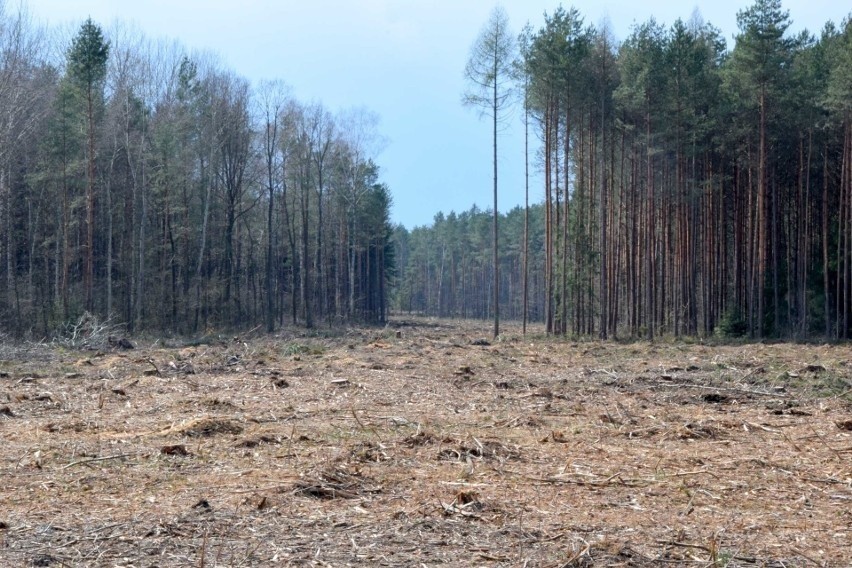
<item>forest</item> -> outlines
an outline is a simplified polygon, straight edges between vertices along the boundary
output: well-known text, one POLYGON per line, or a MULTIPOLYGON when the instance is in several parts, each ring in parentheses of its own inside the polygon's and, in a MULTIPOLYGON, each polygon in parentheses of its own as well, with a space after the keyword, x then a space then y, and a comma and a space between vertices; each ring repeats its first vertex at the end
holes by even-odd
MULTIPOLYGON (((526 188, 535 204, 499 215, 498 280, 500 312, 511 318, 544 322, 548 333, 598 337, 733 336, 800 338, 814 336, 849 338, 852 303, 852 24, 848 16, 840 27, 829 21, 817 36, 807 32, 789 35, 790 16, 778 0, 759 0, 737 13, 738 33, 730 51, 719 30, 697 17, 666 27, 652 20, 634 26, 629 36, 619 44, 607 29, 588 25, 576 9, 556 8, 538 29, 527 26, 517 38, 507 36, 505 14, 496 13, 483 30, 492 54, 515 53, 505 66, 493 66, 494 118, 503 99, 515 93, 529 136, 528 166, 544 172, 544 188, 526 188)), ((494 264, 491 254, 491 212, 475 208, 464 212, 439 213, 430 227, 396 228, 394 238, 400 274, 394 293, 395 309, 439 316, 487 318, 493 312, 494 264)))
POLYGON ((302 103, 293 97, 280 79, 253 85, 208 54, 191 54, 176 42, 148 40, 142 33, 120 25, 109 35, 91 19, 85 21, 66 45, 52 45, 46 32, 34 26, 25 12, 0 11, 0 213, 2 267, 0 271, 0 331, 11 336, 45 337, 92 320, 134 332, 163 329, 178 334, 202 333, 209 329, 272 329, 294 322, 311 328, 319 322, 383 322, 387 316, 389 268, 392 264, 390 194, 372 157, 380 138, 376 115, 363 107, 332 113, 320 103, 302 103), (56 59, 45 56, 57 50, 63 55, 56 59))
POLYGON ((827 24, 817 33, 790 34, 791 17, 778 0, 757 0, 737 13, 738 32, 730 50, 718 29, 697 17, 665 26, 653 20, 637 24, 622 42, 605 26, 589 25, 577 10, 559 7, 517 33, 499 28, 506 48, 493 96, 523 119, 529 148, 526 155, 506 157, 543 173, 543 187, 527 187, 527 205, 492 217, 497 208, 437 213, 431 226, 408 228, 391 223, 392 193, 374 159, 381 142, 377 115, 362 107, 333 113, 320 103, 296 101, 282 79, 254 85, 213 58, 118 26, 107 32, 89 18, 63 43, 33 24, 25 12, 0 4, 0 324, 0 333, 13 337, 44 337, 59 333, 88 314, 136 333, 151 330, 193 335, 211 329, 245 329, 385 322, 392 311, 445 317, 490 318, 497 307, 506 318, 543 323, 546 333, 602 337, 710 336, 849 338, 852 309, 852 20, 827 24))

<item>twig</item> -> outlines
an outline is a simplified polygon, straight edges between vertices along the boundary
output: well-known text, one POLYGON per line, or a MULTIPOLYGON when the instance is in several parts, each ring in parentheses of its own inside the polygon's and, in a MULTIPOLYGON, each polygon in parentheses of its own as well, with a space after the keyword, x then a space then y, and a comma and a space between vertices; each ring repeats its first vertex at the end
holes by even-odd
POLYGON ((350 407, 350 409, 351 413, 360 427, 365 430, 368 428, 363 424, 358 416, 356 411, 354 407, 350 407))
POLYGON ((707 474, 713 477, 718 478, 714 473, 705 469, 700 470, 686 471, 684 472, 670 473, 662 474, 666 477, 677 477, 694 475, 701 474, 707 474))
POLYGON ((618 377, 616 373, 612 371, 610 371, 606 369, 600 368, 602 369, 592 369, 591 372, 594 373, 603 373, 613 378, 618 379, 618 377))
POLYGON ((204 568, 205 566, 206 549, 207 547, 208 532, 209 531, 205 530, 203 537, 201 549, 200 554, 199 564, 199 568, 204 568))
POLYGON ((814 433, 823 445, 837 456, 841 460, 843 459, 839 451, 835 449, 826 441, 825 437, 814 428, 813 424, 808 424, 809 427, 814 433))
MULTIPOLYGON (((294 455, 291 452, 294 437, 295 433, 295 428, 296 426, 295 421, 292 423, 291 433, 288 440, 288 444, 287 448, 286 455, 294 455)), ((297 457, 297 461, 298 463, 298 459, 297 457)))
POLYGON ((811 562, 817 566, 824 566, 825 564, 818 561, 814 559, 806 554, 801 550, 795 547, 791 547, 791 550, 802 557, 811 562))
POLYGON ((750 427, 768 432, 775 433, 780 433, 783 435, 782 431, 758 424, 752 423, 747 421, 743 421, 743 425, 746 427, 750 427))
POLYGON ((109 456, 90 458, 75 461, 67 464, 61 467, 60 470, 64 470, 73 467, 77 465, 86 464, 95 462, 104 461, 115 459, 120 459, 124 458, 131 457, 138 455, 137 453, 128 453, 124 454, 120 454, 109 456))
POLYGON ((710 548, 706 547, 707 546, 679 542, 666 540, 657 540, 657 544, 680 547, 685 548, 689 548, 702 550, 708 553, 711 552, 710 548))
POLYGON ((847 389, 847 390, 840 393, 834 396, 833 398, 837 399, 844 398, 851 393, 852 393, 852 389, 847 389))
MULTIPOLYGON (((712 555, 713 551, 712 548, 701 545, 665 540, 656 540, 657 544, 668 546, 672 546, 684 548, 696 549, 704 551, 712 555)), ((738 560, 750 563, 756 563, 758 559, 748 556, 739 556, 738 551, 729 557, 731 560, 738 560)), ((718 565, 718 560, 713 560, 706 566, 711 567, 718 565)))
POLYGON ((552 477, 541 477, 521 475, 522 478, 532 481, 557 484, 558 483, 594 486, 603 486, 610 485, 612 480, 617 478, 619 483, 624 486, 628 486, 637 487, 660 482, 655 480, 636 478, 621 478, 619 473, 602 480, 588 480, 552 477))
POLYGON ((563 532, 562 532, 552 536, 541 539, 537 539, 533 542, 538 543, 542 543, 553 542, 557 540, 559 540, 565 537, 567 533, 563 532))
POLYGON ((357 415, 357 411, 355 410, 354 406, 350 406, 351 413, 362 430, 371 431, 376 438, 381 444, 382 442, 381 437, 375 427, 371 426, 369 427, 364 424, 357 415))
POLYGON ((796 450, 800 453, 803 453, 803 451, 787 434, 782 431, 779 430, 779 432, 786 441, 796 450))
POLYGON ((567 568, 576 562, 578 559, 587 554, 590 549, 590 544, 586 544, 584 548, 574 555, 561 565, 561 568, 567 568))
POLYGON ((686 383, 666 383, 667 385, 672 387, 695 388, 725 392, 733 392, 758 395, 782 399, 788 398, 787 395, 779 393, 772 393, 748 389, 728 387, 715 387, 711 386, 686 383))

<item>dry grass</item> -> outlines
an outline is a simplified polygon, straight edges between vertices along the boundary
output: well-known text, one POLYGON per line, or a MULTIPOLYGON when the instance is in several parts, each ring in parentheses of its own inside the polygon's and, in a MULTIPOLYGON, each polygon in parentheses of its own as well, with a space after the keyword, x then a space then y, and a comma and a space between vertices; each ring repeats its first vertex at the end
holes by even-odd
POLYGON ((528 336, 511 327, 500 342, 484 342, 488 323, 407 320, 384 330, 352 330, 336 337, 293 335, 247 341, 232 339, 201 345, 100 352, 45 347, 3 348, 0 364, 0 480, 0 566, 435 566, 832 566, 852 565, 852 347, 783 344, 726 346, 632 343, 567 342, 528 336))

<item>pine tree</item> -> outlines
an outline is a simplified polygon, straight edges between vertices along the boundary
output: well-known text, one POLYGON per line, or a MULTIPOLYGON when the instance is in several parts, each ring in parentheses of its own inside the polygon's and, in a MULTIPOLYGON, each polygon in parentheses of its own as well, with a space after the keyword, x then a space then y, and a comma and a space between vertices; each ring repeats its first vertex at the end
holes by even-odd
POLYGON ((104 37, 100 27, 89 18, 82 25, 67 54, 68 72, 74 84, 83 94, 85 104, 87 149, 86 223, 86 235, 84 281, 85 305, 87 310, 94 311, 93 285, 94 275, 94 223, 96 160, 95 150, 96 146, 96 107, 102 103, 103 87, 110 47, 104 37))

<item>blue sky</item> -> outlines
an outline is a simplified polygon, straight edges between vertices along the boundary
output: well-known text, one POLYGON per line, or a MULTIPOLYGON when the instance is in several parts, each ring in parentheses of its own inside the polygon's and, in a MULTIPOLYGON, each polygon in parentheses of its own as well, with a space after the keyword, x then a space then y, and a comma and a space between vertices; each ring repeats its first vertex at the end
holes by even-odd
MULTIPOLYGON (((108 31, 116 20, 134 23, 148 36, 176 39, 190 50, 214 51, 228 68, 256 83, 264 79, 283 79, 301 102, 320 101, 331 111, 364 106, 380 115, 379 131, 388 139, 385 148, 376 158, 394 197, 392 220, 410 227, 429 224, 438 211, 465 210, 475 203, 485 209, 491 202, 492 179, 490 126, 475 110, 462 107, 460 100, 464 89, 463 70, 472 43, 496 2, 488 0, 96 0, 22 0, 36 22, 72 29, 89 15, 108 31)), ((697 8, 704 20, 720 28, 731 46, 736 29, 736 13, 751 2, 722 0, 693 3, 673 0, 581 0, 563 5, 576 7, 590 24, 608 20, 617 40, 625 39, 633 22, 645 22, 652 16, 668 26, 679 17, 687 21, 697 8)), ((523 131, 518 113, 499 140, 500 210, 505 211, 524 202, 523 131)), ((839 24, 851 8, 839 0, 787 0, 783 6, 790 11, 793 32, 806 28, 816 34, 829 19, 839 24)), ((537 29, 545 11, 552 12, 560 3, 543 0, 503 0, 503 5, 516 32, 528 21, 537 29)), ((531 183, 531 202, 541 201, 541 177, 534 173, 531 183)))

